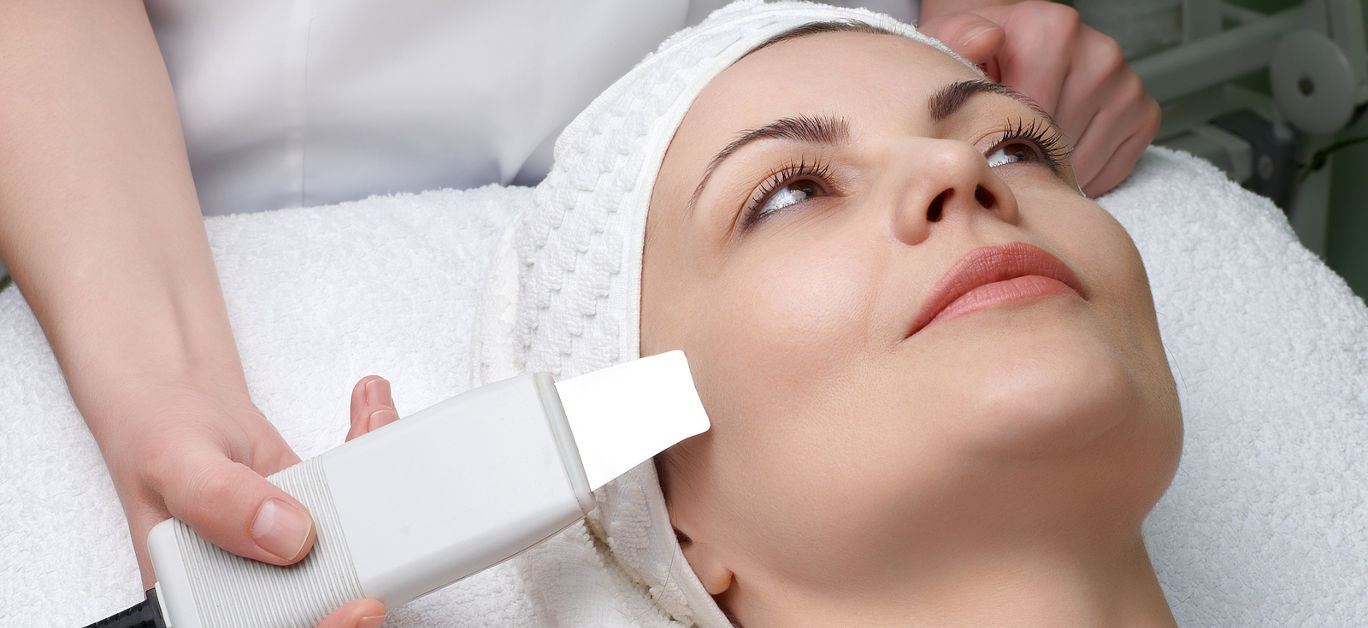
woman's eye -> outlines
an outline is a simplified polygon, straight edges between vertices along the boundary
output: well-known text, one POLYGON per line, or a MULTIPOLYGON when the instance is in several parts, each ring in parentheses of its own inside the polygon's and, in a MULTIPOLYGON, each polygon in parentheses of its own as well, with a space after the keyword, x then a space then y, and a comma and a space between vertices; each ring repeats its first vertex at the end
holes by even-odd
POLYGON ((814 198, 840 194, 839 185, 833 181, 830 167, 821 161, 811 164, 804 161, 783 168, 767 177, 752 193, 741 213, 741 229, 747 229, 770 215, 799 205, 814 198))
POLYGON ((813 180, 797 180, 785 184, 771 192, 763 203, 757 209, 755 213, 759 216, 781 210, 824 193, 823 189, 813 180))
POLYGON ((1040 156, 1036 148, 1028 143, 1019 141, 1006 142, 987 155, 988 166, 995 167, 1010 163, 1039 160, 1040 156))

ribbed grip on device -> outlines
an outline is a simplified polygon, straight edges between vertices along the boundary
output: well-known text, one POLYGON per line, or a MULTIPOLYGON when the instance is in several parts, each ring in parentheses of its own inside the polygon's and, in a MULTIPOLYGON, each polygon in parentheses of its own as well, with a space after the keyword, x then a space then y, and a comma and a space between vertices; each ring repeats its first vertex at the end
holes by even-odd
POLYGON ((314 460, 307 460, 267 478, 300 501, 312 515, 316 529, 316 541, 310 552, 300 563, 287 567, 268 565, 228 553, 202 539, 183 523, 175 521, 176 536, 203 625, 208 628, 314 627, 334 609, 363 595, 322 469, 314 460))

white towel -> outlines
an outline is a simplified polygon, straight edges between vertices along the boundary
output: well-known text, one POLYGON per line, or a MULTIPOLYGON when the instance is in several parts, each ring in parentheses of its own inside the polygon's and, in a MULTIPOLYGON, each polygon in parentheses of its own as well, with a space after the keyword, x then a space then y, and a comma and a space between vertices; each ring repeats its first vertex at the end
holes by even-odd
POLYGON ((1154 565, 1180 626, 1368 626, 1368 434, 1368 310, 1343 281, 1297 241, 1281 211, 1270 202, 1229 183, 1213 166, 1192 156, 1151 148, 1129 181, 1100 201, 1131 233, 1147 266, 1161 330, 1183 406, 1185 437, 1183 457, 1173 484, 1146 522, 1145 531, 1154 565))
MULTIPOLYGON (((1151 148, 1126 184, 1100 201, 1129 228, 1145 259, 1184 409, 1186 443, 1179 474, 1144 527, 1156 568, 1180 626, 1360 626, 1368 622, 1368 434, 1368 310, 1335 275, 1296 242, 1277 208, 1227 182, 1219 172, 1194 157, 1151 148)), ((254 399, 304 457, 341 443, 347 427, 348 394, 356 379, 373 372, 391 377, 401 415, 463 390, 469 366, 465 358, 473 301, 489 253, 512 208, 528 202, 527 189, 487 189, 374 199, 330 209, 302 209, 209 219, 208 226, 254 399)), ((95 445, 76 413, 38 326, 17 291, 0 292, 0 602, 0 626, 75 626, 105 617, 142 599, 139 578, 119 503, 95 445)), ((602 566, 559 562, 551 546, 536 577, 499 567, 392 612, 387 626, 536 625, 540 606, 595 603, 586 582, 554 575, 588 573, 602 566)))

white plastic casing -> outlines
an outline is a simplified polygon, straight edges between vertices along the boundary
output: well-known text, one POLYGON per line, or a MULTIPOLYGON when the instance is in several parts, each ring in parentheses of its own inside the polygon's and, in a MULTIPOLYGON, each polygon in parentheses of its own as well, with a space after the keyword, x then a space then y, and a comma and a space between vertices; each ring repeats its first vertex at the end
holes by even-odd
POLYGON ((336 607, 361 596, 379 599, 392 608, 506 559, 565 528, 591 510, 595 504, 566 418, 549 375, 525 375, 474 389, 268 478, 304 503, 314 517, 318 537, 311 553, 295 567, 278 568, 235 556, 206 543, 178 520, 163 521, 149 534, 149 548, 168 621, 171 628, 314 626, 336 607))

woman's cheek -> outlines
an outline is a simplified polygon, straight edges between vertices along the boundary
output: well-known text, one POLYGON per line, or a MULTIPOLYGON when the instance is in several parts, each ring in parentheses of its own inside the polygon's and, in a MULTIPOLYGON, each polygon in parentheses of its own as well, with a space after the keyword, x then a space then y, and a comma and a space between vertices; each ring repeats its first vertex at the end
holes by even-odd
POLYGON ((866 344, 863 340, 870 331, 871 311, 878 279, 882 275, 849 249, 810 246, 789 248, 782 253, 738 268, 743 270, 729 275, 727 315, 734 329, 746 329, 734 339, 748 353, 763 355, 785 364, 786 368, 802 370, 807 367, 829 368, 832 360, 851 353, 866 344), (825 254, 833 250, 844 250, 842 255, 825 254))

